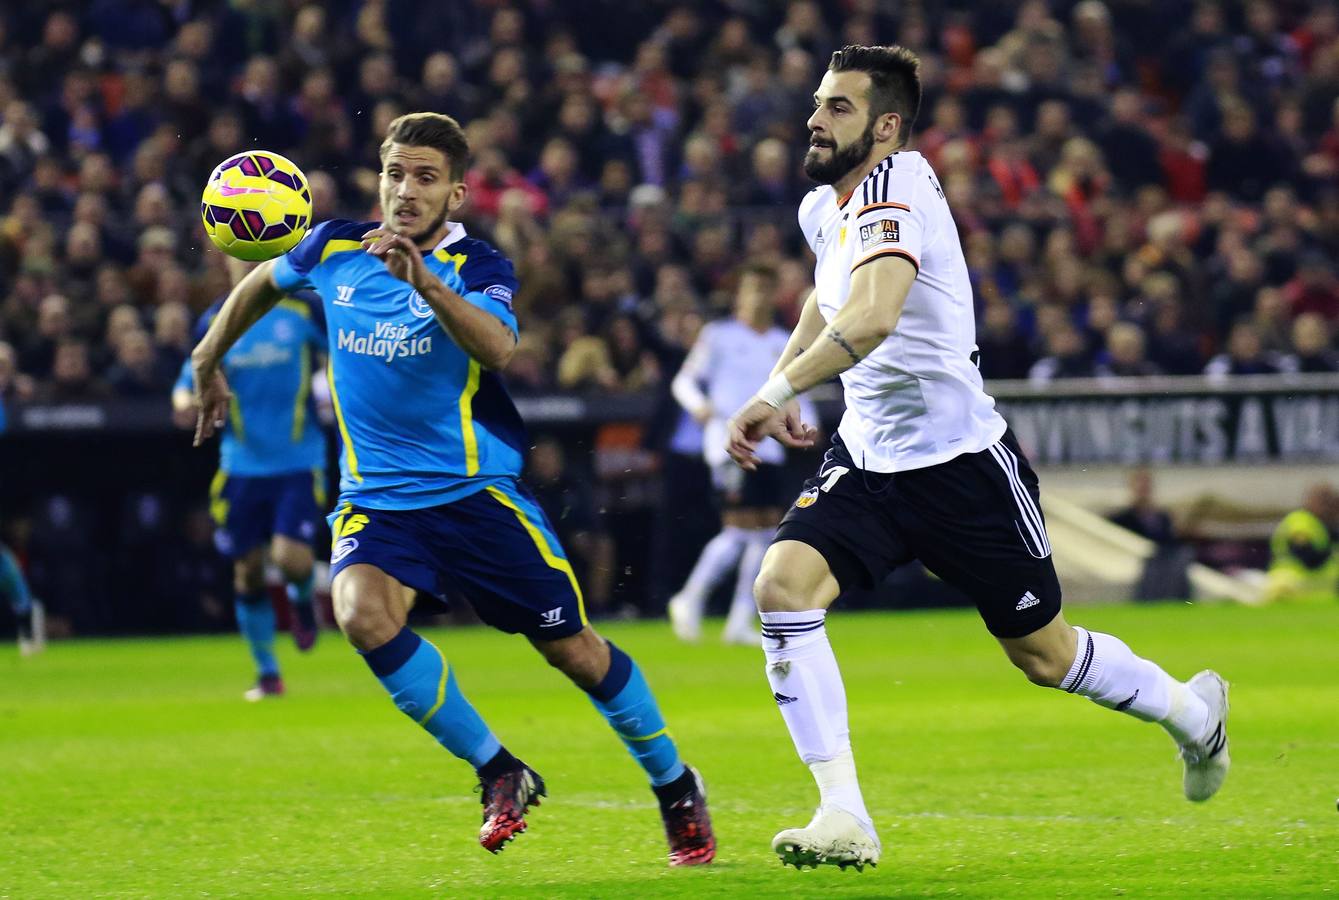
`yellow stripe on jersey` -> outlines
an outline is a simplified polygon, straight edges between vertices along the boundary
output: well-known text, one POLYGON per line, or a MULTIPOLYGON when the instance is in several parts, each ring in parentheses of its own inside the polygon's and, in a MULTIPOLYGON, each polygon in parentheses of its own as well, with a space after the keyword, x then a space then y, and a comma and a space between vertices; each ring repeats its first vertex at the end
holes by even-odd
POLYGON ((327 379, 339 432, 344 444, 348 474, 355 480, 360 482, 363 480, 358 470, 357 454, 349 434, 338 396, 336 387, 332 361, 327 361, 327 379))
POLYGON ((292 443, 297 444, 302 439, 305 422, 307 400, 310 392, 310 347, 304 343, 300 351, 300 382, 294 405, 291 439, 292 443))
POLYGON ((336 253, 355 251, 359 251, 363 249, 362 242, 357 240, 339 239, 332 239, 326 244, 321 253, 320 262, 324 262, 328 257, 336 253))
POLYGON ((588 621, 584 607, 584 599, 573 569, 569 561, 556 555, 550 546, 544 534, 528 517, 515 501, 495 486, 489 486, 484 489, 499 502, 512 511, 531 538, 546 564, 552 568, 566 575, 578 601, 579 617, 582 624, 587 625, 588 621))
POLYGON ((236 395, 233 395, 230 400, 229 418, 234 437, 240 442, 245 442, 245 433, 244 422, 240 405, 236 395))
POLYGON ((318 467, 312 469, 313 485, 313 494, 318 508, 324 511, 327 503, 327 496, 326 485, 323 468, 318 467))
POLYGON ((294 298, 287 297, 280 300, 277 305, 280 308, 293 312, 306 318, 310 319, 311 315, 311 309, 307 304, 294 298))
POLYGON ((444 248, 433 253, 434 258, 445 263, 454 263, 458 276, 462 272, 468 258, 468 255, 464 253, 448 253, 444 248))
POLYGON ((223 497, 223 492, 227 482, 227 473, 219 468, 211 482, 209 495, 210 501, 209 507, 211 517, 218 526, 222 527, 226 521, 230 505, 229 501, 223 497))
POLYGON ((470 357, 467 382, 462 391, 459 401, 462 440, 464 450, 466 475, 475 475, 479 470, 478 444, 472 417, 472 400, 479 387, 481 371, 480 362, 470 357))

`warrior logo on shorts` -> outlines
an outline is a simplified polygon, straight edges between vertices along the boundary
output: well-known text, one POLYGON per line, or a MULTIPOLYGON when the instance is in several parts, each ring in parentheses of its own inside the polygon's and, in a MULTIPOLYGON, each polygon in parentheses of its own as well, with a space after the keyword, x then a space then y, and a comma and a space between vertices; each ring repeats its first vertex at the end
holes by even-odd
POLYGON ((811 506, 816 502, 819 492, 819 488, 812 488, 802 492, 794 503, 795 507, 801 509, 811 506))
POLYGON ((337 541, 332 549, 331 560, 332 564, 339 562, 359 547, 359 542, 356 538, 350 537, 346 537, 337 541))

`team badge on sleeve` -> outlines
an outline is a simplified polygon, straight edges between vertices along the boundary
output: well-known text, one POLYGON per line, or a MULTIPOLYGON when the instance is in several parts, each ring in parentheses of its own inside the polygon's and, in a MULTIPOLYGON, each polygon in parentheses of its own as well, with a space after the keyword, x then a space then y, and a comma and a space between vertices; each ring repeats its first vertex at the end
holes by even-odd
POLYGON ((861 245, 862 252, 867 251, 879 244, 900 242, 899 222, 895 220, 884 219, 879 221, 862 225, 860 229, 861 245))
POLYGON ((485 295, 501 302, 510 310, 513 304, 513 294, 510 288, 503 285, 493 285, 482 291, 485 295))

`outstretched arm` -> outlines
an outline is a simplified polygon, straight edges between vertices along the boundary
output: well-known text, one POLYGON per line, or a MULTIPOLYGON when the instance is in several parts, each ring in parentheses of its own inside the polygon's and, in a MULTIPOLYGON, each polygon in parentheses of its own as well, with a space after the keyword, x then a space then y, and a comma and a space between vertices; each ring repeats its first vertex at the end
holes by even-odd
POLYGON ((257 266, 236 284, 191 355, 191 365, 198 413, 194 443, 198 446, 222 427, 227 418, 231 394, 220 367, 225 354, 247 330, 275 306, 285 294, 275 285, 272 276, 275 261, 267 261, 257 266))

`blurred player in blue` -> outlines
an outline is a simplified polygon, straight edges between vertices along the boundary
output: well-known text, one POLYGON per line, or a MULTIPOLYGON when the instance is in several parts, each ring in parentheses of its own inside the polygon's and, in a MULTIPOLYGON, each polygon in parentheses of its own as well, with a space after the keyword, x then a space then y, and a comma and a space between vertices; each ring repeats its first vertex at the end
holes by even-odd
POLYGON ((460 590, 485 622, 505 632, 524 634, 548 661, 584 690, 646 772, 659 802, 674 866, 711 862, 716 848, 700 777, 682 762, 647 683, 633 660, 590 628, 574 572, 547 519, 519 478, 527 437, 498 373, 510 361, 518 336, 511 300, 517 285, 510 262, 449 218, 464 203, 468 144, 459 123, 444 115, 417 112, 392 121, 380 150, 382 223, 325 222, 285 257, 262 264, 235 288, 192 357, 201 408, 197 442, 226 423, 230 392, 220 363, 231 346, 287 292, 315 288, 324 302, 330 350, 329 386, 343 443, 341 498, 332 519, 333 592, 337 622, 401 710, 476 770, 484 792, 480 845, 494 853, 526 828, 525 814, 546 792, 540 775, 505 749, 464 696, 441 650, 405 626, 415 590, 440 597, 460 590))
POLYGON ((45 649, 46 639, 44 607, 32 595, 18 560, 5 544, 0 544, 0 600, 9 605, 17 623, 18 648, 22 656, 34 655, 45 649))
MULTIPOLYGON (((221 366, 234 390, 227 409, 221 444, 219 470, 211 486, 210 506, 217 527, 215 535, 217 550, 233 561, 236 619, 258 668, 257 683, 244 694, 250 702, 284 694, 284 685, 274 652, 275 614, 265 587, 266 549, 285 580, 293 616, 292 633, 299 651, 313 647, 318 631, 312 596, 313 556, 311 545, 325 510, 325 439, 315 418, 310 388, 314 357, 325 352, 325 335, 321 325, 319 304, 284 296, 230 348, 221 366)), ((172 392, 173 408, 178 423, 190 427, 197 417, 193 373, 188 359, 172 392)), ((248 264, 228 258, 229 270, 235 284, 248 272, 248 264)), ((201 336, 218 313, 221 301, 203 315, 198 329, 201 336)))

